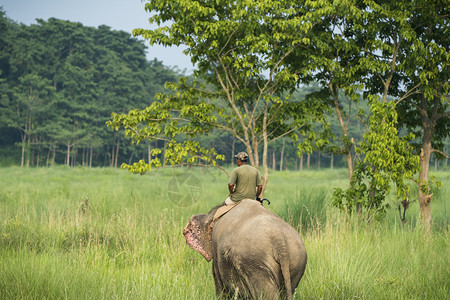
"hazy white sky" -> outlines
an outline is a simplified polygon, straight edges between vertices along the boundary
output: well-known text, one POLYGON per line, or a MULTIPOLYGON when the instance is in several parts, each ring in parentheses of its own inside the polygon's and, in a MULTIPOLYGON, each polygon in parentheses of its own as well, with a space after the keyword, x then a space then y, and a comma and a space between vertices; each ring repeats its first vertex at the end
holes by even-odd
MULTIPOLYGON (((86 26, 98 27, 100 25, 106 25, 116 30, 122 30, 131 33, 134 28, 150 28, 148 21, 149 15, 144 9, 144 4, 148 1, 142 2, 139 0, 0 0, 0 4, 3 8, 9 18, 19 23, 30 24, 36 23, 36 19, 42 19, 46 20, 52 17, 59 19, 80 22, 86 26)), ((177 66, 180 70, 186 69, 189 74, 193 68, 189 57, 183 54, 181 48, 174 47, 168 48, 157 46, 150 47, 145 40, 145 44, 148 46, 147 53, 148 60, 156 59, 163 61, 164 65, 171 67, 177 66)))

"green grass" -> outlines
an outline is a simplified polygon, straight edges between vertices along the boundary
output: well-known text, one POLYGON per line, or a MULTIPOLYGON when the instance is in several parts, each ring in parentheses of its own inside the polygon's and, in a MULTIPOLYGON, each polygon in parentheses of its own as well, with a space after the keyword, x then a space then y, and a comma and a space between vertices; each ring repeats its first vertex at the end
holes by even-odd
MULTIPOLYGON (((227 177, 215 170, 202 170, 178 169, 159 171, 149 176, 135 176, 120 170, 109 169, 57 168, 25 169, 9 167, 0 169, 0 299, 215 299, 215 293, 210 264, 186 245, 181 232, 191 215, 206 212, 214 205, 221 203, 227 195, 227 177), (194 190, 188 187, 180 190, 180 195, 196 194, 196 201, 190 202, 191 198, 175 199, 168 192, 173 178, 185 180, 184 174, 195 175, 194 190), (88 198, 88 206, 83 204, 88 198)), ((276 172, 271 175, 266 195, 272 203, 268 208, 290 223, 301 233, 308 252, 307 270, 295 294, 295 299, 442 299, 448 298, 450 283, 448 224, 449 191, 450 175, 443 172, 433 174, 443 182, 444 188, 434 194, 432 202, 433 230, 431 235, 425 236, 418 225, 418 204, 414 201, 407 213, 408 223, 400 223, 394 199, 390 199, 393 205, 384 222, 367 224, 356 219, 349 219, 331 206, 331 196, 334 187, 346 187, 346 170, 324 170, 311 172, 276 172)))

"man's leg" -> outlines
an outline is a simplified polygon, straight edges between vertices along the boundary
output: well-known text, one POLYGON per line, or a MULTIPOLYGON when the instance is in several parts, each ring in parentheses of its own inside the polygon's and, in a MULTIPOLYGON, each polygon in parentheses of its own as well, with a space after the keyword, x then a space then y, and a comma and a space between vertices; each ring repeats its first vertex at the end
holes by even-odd
POLYGON ((225 201, 225 205, 231 205, 235 204, 231 199, 229 196, 225 201))

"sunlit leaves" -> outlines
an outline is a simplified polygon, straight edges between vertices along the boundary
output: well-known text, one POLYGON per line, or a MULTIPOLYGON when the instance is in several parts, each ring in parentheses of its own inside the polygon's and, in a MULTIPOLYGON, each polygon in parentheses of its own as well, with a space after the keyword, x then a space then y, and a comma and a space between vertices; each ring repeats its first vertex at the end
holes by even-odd
POLYGON ((381 221, 390 205, 385 201, 392 188, 391 184, 395 184, 396 195, 399 199, 409 201, 409 186, 406 181, 412 179, 419 169, 419 156, 413 154, 409 143, 415 136, 411 134, 400 138, 397 129, 397 115, 394 102, 383 103, 375 98, 371 103, 371 111, 369 131, 364 135, 364 139, 357 151, 365 158, 356 165, 351 186, 348 190, 336 189, 333 198, 333 204, 341 209, 350 213, 354 211, 358 205, 367 212, 367 218, 381 221))
POLYGON ((205 166, 210 166, 214 167, 217 166, 217 161, 223 160, 224 156, 219 154, 213 149, 206 149, 200 146, 199 142, 187 140, 183 142, 177 142, 175 139, 168 142, 166 150, 162 158, 157 156, 162 153, 160 149, 155 149, 151 152, 154 157, 149 163, 142 160, 136 163, 130 164, 122 164, 121 168, 126 169, 133 173, 142 175, 152 171, 152 169, 161 167, 162 165, 161 159, 170 166, 190 165, 205 166))

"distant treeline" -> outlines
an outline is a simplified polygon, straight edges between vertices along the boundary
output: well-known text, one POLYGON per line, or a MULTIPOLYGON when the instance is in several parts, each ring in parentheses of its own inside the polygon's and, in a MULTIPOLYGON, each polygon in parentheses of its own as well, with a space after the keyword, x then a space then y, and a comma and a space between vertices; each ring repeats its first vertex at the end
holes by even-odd
POLYGON ((36 166, 56 164, 95 166, 117 165, 125 155, 131 156, 136 147, 124 142, 123 134, 116 133, 105 125, 112 112, 126 112, 131 109, 147 107, 153 100, 155 94, 163 90, 166 81, 175 81, 178 75, 175 71, 164 66, 159 60, 147 61, 145 53, 146 47, 143 42, 133 37, 127 32, 111 30, 108 26, 86 27, 81 24, 52 18, 46 21, 37 19, 37 24, 30 25, 18 24, 7 18, 4 11, 0 11, 0 147, 2 164, 19 164, 23 166, 36 166))

